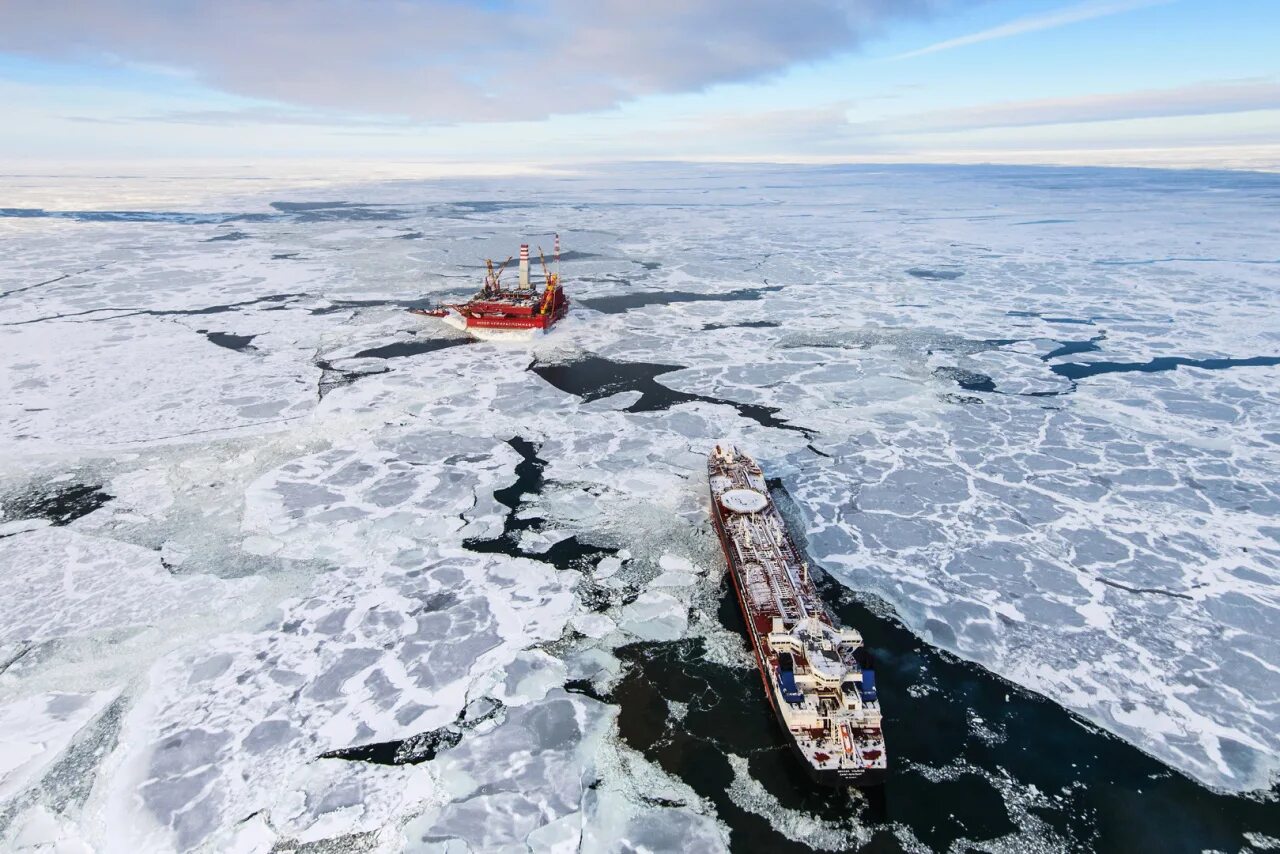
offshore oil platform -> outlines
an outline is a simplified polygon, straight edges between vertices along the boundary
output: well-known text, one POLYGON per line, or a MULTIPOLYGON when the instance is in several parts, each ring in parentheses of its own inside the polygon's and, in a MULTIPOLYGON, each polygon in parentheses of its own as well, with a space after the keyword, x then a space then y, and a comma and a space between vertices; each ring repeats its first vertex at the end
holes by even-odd
POLYGON ((509 257, 496 268, 492 259, 486 259, 486 273, 482 289, 465 303, 441 305, 431 309, 409 309, 414 313, 440 318, 449 324, 479 337, 487 333, 520 332, 535 333, 547 331, 568 312, 569 301, 561 284, 559 271, 560 239, 556 233, 554 251, 555 272, 550 271, 540 246, 539 254, 543 275, 541 284, 530 280, 530 256, 528 243, 520 245, 518 282, 515 287, 504 287, 501 276, 513 258, 509 257))

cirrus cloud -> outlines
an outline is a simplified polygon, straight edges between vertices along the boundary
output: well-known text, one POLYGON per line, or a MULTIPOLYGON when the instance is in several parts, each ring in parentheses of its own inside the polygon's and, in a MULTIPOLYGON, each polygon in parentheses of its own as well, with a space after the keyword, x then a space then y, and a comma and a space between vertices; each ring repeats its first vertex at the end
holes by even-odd
POLYGON ((1020 18, 992 28, 936 43, 890 57, 897 60, 910 58, 999 39, 1052 29, 1071 24, 1159 5, 1166 5, 1174 0, 1118 0, 1118 2, 1088 2, 1052 11, 1048 13, 1020 18))
POLYGON ((851 123, 848 128, 862 134, 927 134, 998 128, 1012 128, 1119 121, 1149 118, 1212 115, 1280 109, 1280 84, 1274 78, 1251 78, 1242 80, 1210 81, 1173 88, 1006 102, 932 111, 868 122, 851 123))

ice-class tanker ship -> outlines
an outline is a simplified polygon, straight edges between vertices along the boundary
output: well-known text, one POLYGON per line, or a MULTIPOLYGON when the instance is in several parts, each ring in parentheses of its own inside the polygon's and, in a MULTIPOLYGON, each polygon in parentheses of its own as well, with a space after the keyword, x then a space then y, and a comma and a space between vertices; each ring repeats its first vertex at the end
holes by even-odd
MULTIPOLYGON (((428 309, 410 309, 416 313, 442 318, 447 322, 476 336, 488 333, 517 332, 546 332, 567 313, 569 302, 561 285, 559 272, 549 272, 545 258, 541 258, 544 279, 540 288, 530 280, 529 245, 520 245, 519 277, 516 287, 504 287, 500 278, 511 257, 496 268, 491 260, 486 260, 486 275, 482 289, 467 302, 428 309)), ((560 244, 558 233, 555 237, 555 256, 557 271, 559 266, 560 244)))
POLYGON ((810 573, 771 498, 760 466, 732 445, 717 445, 709 457, 708 470, 713 520, 722 545, 768 699, 795 752, 815 782, 835 786, 873 786, 883 781, 888 766, 873 668, 859 632, 836 625, 819 596, 810 573))

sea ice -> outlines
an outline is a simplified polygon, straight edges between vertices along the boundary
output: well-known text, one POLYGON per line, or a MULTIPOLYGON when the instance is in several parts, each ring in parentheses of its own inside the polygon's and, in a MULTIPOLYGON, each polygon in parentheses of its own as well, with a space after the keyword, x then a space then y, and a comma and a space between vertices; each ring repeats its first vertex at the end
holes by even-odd
MULTIPOLYGON (((640 170, 515 184, 374 182, 342 188, 359 205, 273 206, 283 195, 236 184, 177 215, 0 217, 7 262, 0 275, 0 504, 38 484, 100 484, 102 506, 1 521, 0 716, 6 736, 0 843, 87 845, 97 850, 268 850, 327 840, 355 847, 724 850, 730 840, 711 806, 621 742, 611 690, 625 670, 613 645, 702 637, 709 658, 746 668, 742 640, 714 625, 721 560, 705 514, 705 453, 721 438, 747 446, 789 495, 811 556, 847 587, 880 595, 916 634, 1048 697, 1211 787, 1257 791, 1274 779, 1280 736, 1276 715, 1280 390, 1276 364, 1237 361, 1277 355, 1274 228, 1256 219, 1261 190, 1209 175, 1163 194, 1159 175, 1076 176, 1058 187, 1030 172, 885 170, 680 170, 680 180, 640 170), (578 253, 563 264, 575 308, 550 336, 522 341, 456 343, 456 333, 403 308, 469 292, 480 261, 555 225, 578 253), (64 799, 58 761, 73 753, 86 786, 64 799)), ((737 764, 733 791, 743 810, 775 814, 793 836, 812 830, 834 844, 853 832, 779 811, 737 764)), ((119 192, 149 191, 122 177, 119 192)))

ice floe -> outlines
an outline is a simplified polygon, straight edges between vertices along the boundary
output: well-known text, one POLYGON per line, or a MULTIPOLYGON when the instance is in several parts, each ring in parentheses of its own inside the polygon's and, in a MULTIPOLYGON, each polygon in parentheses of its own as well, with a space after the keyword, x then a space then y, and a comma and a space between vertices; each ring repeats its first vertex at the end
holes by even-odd
MULTIPOLYGON (((1259 262, 1276 234, 1254 216, 1265 190, 1181 185, 1146 223, 1125 207, 1155 178, 960 172, 949 182, 919 171, 689 173, 679 182, 642 170, 528 184, 539 205, 484 201, 507 189, 487 182, 369 183, 289 202, 236 185, 184 207, 163 187, 163 206, 114 213, 40 202, 41 212, 0 216, 7 265, 0 273, 0 564, 0 722, 0 846, 267 851, 323 841, 375 850, 724 850, 731 842, 724 810, 772 820, 780 836, 833 847, 865 839, 860 823, 820 820, 766 789, 732 750, 729 802, 715 806, 620 736, 618 686, 634 678, 636 649, 696 640, 706 662, 752 679, 743 641, 716 620, 721 566, 705 515, 704 453, 722 437, 750 446, 792 498, 812 556, 847 587, 880 595, 916 635, 1046 696, 1210 787, 1244 792, 1269 786, 1280 746, 1276 716, 1280 415, 1274 264, 1259 262), (579 253, 563 262, 575 309, 548 337, 463 344, 453 329, 403 308, 471 292, 478 261, 555 227, 579 253), (1195 247, 1206 228, 1218 235, 1211 258, 1195 247)), ((1018 791, 1000 789, 1024 839, 1038 832, 1018 791)), ((984 744, 1001 736, 977 720, 970 735, 984 744)), ((114 192, 145 193, 121 178, 114 192)))

